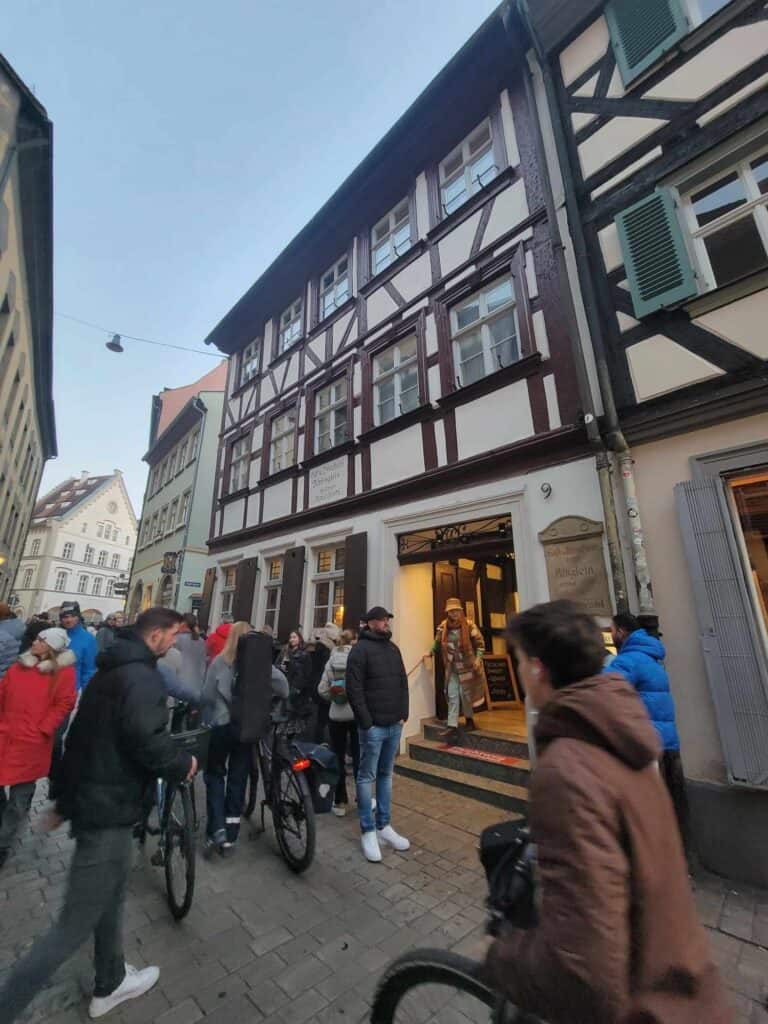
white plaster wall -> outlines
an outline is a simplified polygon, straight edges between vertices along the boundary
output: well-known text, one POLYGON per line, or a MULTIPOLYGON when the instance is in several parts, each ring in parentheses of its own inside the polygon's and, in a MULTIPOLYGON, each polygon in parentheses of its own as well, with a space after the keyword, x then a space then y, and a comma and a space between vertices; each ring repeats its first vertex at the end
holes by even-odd
MULTIPOLYGON (((495 197, 491 214, 483 240, 483 248, 527 218, 529 213, 523 180, 517 180, 509 187, 495 197)), ((463 259, 469 255, 469 245, 468 247, 463 259)))
POLYGON ((613 222, 598 232, 598 238, 605 265, 606 272, 609 272, 623 264, 623 255, 619 241, 616 225, 613 222))
POLYGON ((732 78, 742 70, 765 55, 768 50, 768 23, 762 22, 733 28, 715 38, 712 44, 691 58, 682 66, 645 93, 647 98, 678 100, 697 100, 732 78))
POLYGON ((352 318, 355 314, 354 309, 338 319, 333 326, 333 351, 336 352, 340 346, 346 330, 352 318))
POLYGON ((249 496, 248 503, 246 521, 247 527, 252 527, 258 525, 259 521, 260 498, 258 492, 249 496))
POLYGON ((409 677, 410 716, 404 730, 405 737, 417 734, 421 731, 421 721, 435 714, 435 689, 433 669, 419 661, 419 651, 422 655, 430 645, 434 630, 432 576, 432 567, 429 563, 401 566, 396 575, 392 610, 397 622, 397 641, 404 655, 406 671, 410 671, 418 665, 409 677))
POLYGON ((504 89, 500 95, 500 103, 501 117, 508 159, 510 166, 516 167, 520 161, 515 129, 508 90, 504 89))
POLYGON ((734 343, 762 359, 768 359, 768 288, 696 318, 694 322, 710 330, 726 340, 734 343))
POLYGON ((614 118, 578 147, 578 151, 583 175, 587 178, 654 132, 669 122, 659 119, 622 116, 614 118))
POLYGON ((599 17, 562 52, 560 59, 562 74, 566 87, 604 55, 610 42, 606 21, 603 17, 599 17))
POLYGON ((240 499, 224 506, 223 521, 223 534, 242 529, 244 510, 244 499, 240 499))
POLYGON ((420 237, 426 234, 429 224, 429 210, 428 189, 425 172, 421 172, 417 177, 415 185, 415 193, 417 224, 414 227, 414 237, 420 237))
POLYGON ((264 492, 264 522, 284 516, 289 515, 291 510, 291 480, 285 480, 273 486, 266 486, 264 492))
POLYGON ((425 253, 406 267, 392 280, 394 285, 406 301, 410 301, 422 292, 431 286, 431 277, 429 255, 425 253))
MULTIPOLYGON (((325 358, 325 338, 324 333, 310 341, 308 346, 317 358, 324 362, 325 358)), ((307 366, 308 368, 311 364, 307 361, 307 366)))
POLYGON ((263 424, 261 423, 253 428, 251 448, 252 453, 261 452, 263 444, 263 424))
POLYGON ((626 349, 631 376, 638 401, 643 401, 707 379, 723 375, 724 371, 701 357, 689 351, 665 336, 656 335, 626 349))
POLYGON ((544 388, 550 426, 551 430, 559 429, 562 425, 557 394, 555 378, 553 374, 548 374, 543 379, 544 388))
POLYGON ((468 259, 477 226, 481 216, 481 211, 478 211, 460 224, 443 239, 439 243, 440 263, 443 275, 445 276, 468 259))
POLYGON ((298 381, 299 359, 298 353, 295 353, 289 357, 287 371, 284 383, 282 383, 282 389, 284 390, 295 385, 298 381))
POLYGON ((428 384, 430 401, 435 401, 442 396, 441 394, 440 371, 438 366, 433 366, 428 368, 428 384))
POLYGON ((532 435, 534 432, 526 381, 517 381, 477 400, 458 407, 455 412, 458 443, 458 452, 460 460, 509 444, 532 435), (488 430, 492 424, 492 433, 488 430))
POLYGON ((536 348, 541 354, 543 358, 550 358, 550 351, 548 337, 545 320, 545 316, 543 310, 537 310, 532 315, 532 319, 536 348))
POLYGON ((434 314, 428 313, 425 319, 425 333, 426 355, 430 356, 438 351, 438 344, 437 329, 434 314))
POLYGON ((367 299, 367 309, 368 323, 369 327, 374 326, 384 319, 392 316, 397 310, 397 305, 384 288, 379 288, 367 299))
POLYGON ((438 466, 445 466, 447 463, 447 456, 446 441, 444 423, 442 419, 435 420, 435 430, 437 461, 438 466))
POLYGON ((267 375, 262 378, 261 387, 261 405, 264 405, 275 397, 276 391, 272 384, 269 375, 267 375))
POLYGON ((528 250, 525 255, 525 265, 527 289, 530 298, 533 299, 537 297, 539 293, 535 270, 534 260, 532 252, 528 250))
POLYGON ((424 471, 423 447, 420 425, 417 424, 395 434, 377 441, 371 445, 371 480, 373 488, 381 487, 391 483, 417 475, 424 471))

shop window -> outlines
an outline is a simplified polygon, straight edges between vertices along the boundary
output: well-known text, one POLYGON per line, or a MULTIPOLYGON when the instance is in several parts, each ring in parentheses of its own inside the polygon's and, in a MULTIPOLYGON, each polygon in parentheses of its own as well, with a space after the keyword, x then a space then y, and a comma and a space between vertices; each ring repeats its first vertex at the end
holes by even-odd
POLYGON ((331 622, 341 627, 343 623, 344 611, 344 586, 345 546, 331 548, 323 548, 315 552, 315 572, 313 578, 313 628, 320 628, 331 622))
POLYGON ((222 592, 221 617, 231 619, 236 584, 237 570, 236 566, 231 566, 223 569, 222 592))
POLYGON ((762 624, 764 636, 768 638, 768 470, 760 473, 729 480, 729 487, 732 498, 734 516, 751 594, 758 620, 762 624))
POLYGON ((381 425, 416 408, 419 403, 419 380, 416 336, 412 335, 387 348, 373 358, 374 419, 375 425, 381 425))
POLYGON ((271 426, 270 459, 270 473, 276 473, 294 465, 295 459, 295 444, 296 412, 292 410, 273 418, 271 426))
POLYGON ((283 564, 281 558, 273 558, 267 562, 267 576, 265 590, 266 597, 265 602, 264 624, 268 626, 275 632, 277 627, 281 596, 283 564))
POLYGON ((486 119, 457 146, 440 164, 440 187, 442 207, 445 215, 452 213, 478 192, 498 175, 500 169, 495 162, 493 150, 493 134, 490 120, 486 119))
POLYGON ((371 273, 375 275, 382 271, 408 250, 412 244, 412 232, 409 200, 405 199, 374 226, 371 236, 371 273))
POLYGON ((315 448, 318 454, 348 441, 347 379, 344 377, 317 391, 315 395, 315 448))
POLYGON ((345 256, 337 262, 322 275, 320 280, 319 311, 320 320, 324 319, 330 315, 350 298, 351 292, 351 287, 349 269, 349 259, 345 256))
POLYGON ((450 314, 454 359, 458 387, 464 387, 518 361, 520 356, 513 284, 510 276, 488 286, 452 307, 450 314))

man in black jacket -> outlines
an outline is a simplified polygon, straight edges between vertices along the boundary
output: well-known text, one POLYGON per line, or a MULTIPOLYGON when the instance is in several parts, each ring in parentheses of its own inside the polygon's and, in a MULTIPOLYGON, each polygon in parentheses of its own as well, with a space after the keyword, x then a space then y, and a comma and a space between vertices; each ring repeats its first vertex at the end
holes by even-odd
POLYGON ((362 837, 362 849, 367 860, 374 862, 382 861, 380 842, 384 842, 400 852, 409 849, 409 841, 397 833, 390 825, 392 777, 395 757, 399 749, 402 727, 409 714, 409 696, 407 675, 399 648, 392 642, 389 625, 392 615, 381 606, 374 606, 366 615, 366 625, 349 654, 346 671, 346 692, 360 732, 360 763, 357 778, 357 798, 362 837), (376 785, 376 806, 374 819, 373 796, 374 781, 376 785))
POLYGON ((140 817, 142 796, 148 784, 159 776, 175 782, 191 778, 198 767, 195 758, 178 750, 167 731, 168 717, 165 685, 155 663, 172 645, 183 617, 171 609, 150 608, 139 616, 133 629, 121 630, 113 644, 98 656, 98 670, 85 690, 68 735, 62 770, 49 823, 52 828, 69 819, 76 842, 64 904, 58 921, 46 935, 39 937, 28 954, 16 967, 0 994, 0 1024, 15 1020, 58 967, 93 933, 95 938, 95 990, 88 1010, 91 1018, 100 1017, 124 1001, 141 996, 157 982, 160 973, 156 966, 137 970, 124 962, 122 942, 122 913, 131 864, 133 826, 140 817))

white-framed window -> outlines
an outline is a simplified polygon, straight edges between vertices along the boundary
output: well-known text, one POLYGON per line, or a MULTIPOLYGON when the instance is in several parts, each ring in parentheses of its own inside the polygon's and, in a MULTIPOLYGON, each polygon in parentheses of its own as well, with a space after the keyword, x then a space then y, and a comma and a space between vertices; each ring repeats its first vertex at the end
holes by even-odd
POLYGON ((344 585, 345 547, 343 546, 323 548, 314 552, 313 598, 313 628, 320 628, 331 622, 341 627, 343 623, 344 609, 344 585))
POLYGON ((88 525, 85 521, 81 526, 81 532, 86 534, 87 530, 87 525, 88 525))
POLYGON ((229 493, 237 492, 248 485, 250 462, 250 434, 240 439, 232 444, 230 454, 230 464, 229 493))
POLYGON ((94 556, 95 550, 92 545, 87 545, 85 549, 83 560, 84 564, 92 564, 94 556))
POLYGON ((67 590, 68 577, 68 573, 64 570, 59 570, 56 575, 54 591, 61 592, 67 590))
POLYGON ((401 202, 374 226, 371 235, 371 273, 375 275, 384 269, 412 247, 412 228, 410 220, 410 201, 406 198, 401 202))
POLYGON ((108 599, 114 596, 114 592, 115 580, 112 578, 108 578, 106 584, 105 595, 108 599))
POLYGON ((143 547, 147 543, 150 529, 150 521, 146 518, 141 524, 139 536, 139 547, 143 547))
POLYGON ((101 594, 102 578, 97 576, 93 577, 92 590, 92 596, 98 596, 101 594))
POLYGON ((319 312, 320 320, 324 319, 348 300, 351 294, 351 288, 349 270, 349 260, 347 256, 340 259, 320 276, 319 312))
POLYGON ((444 213, 448 215, 458 208, 497 176, 500 170, 494 160, 492 127, 490 119, 486 119, 476 128, 441 162, 439 171, 441 200, 444 213))
POLYGON ((176 529, 179 503, 179 498, 175 498, 171 504, 169 512, 168 531, 170 533, 176 529))
MULTIPOLYGON (((242 387, 257 375, 259 363, 260 346, 258 341, 253 341, 243 349, 240 362, 240 378, 239 383, 242 387)), ((190 454, 190 460, 194 458, 194 454, 190 454)))
POLYGON ((186 524, 188 516, 191 496, 191 490, 187 490, 182 495, 180 500, 179 517, 178 515, 177 527, 186 524))
POLYGON ((158 536, 162 536, 165 532, 168 512, 168 506, 164 506, 160 512, 158 528, 158 536))
POLYGON ((513 285, 511 277, 496 281, 451 307, 450 315, 455 367, 459 386, 463 387, 517 361, 520 357, 513 285))
POLYGON ((221 616, 231 617, 236 583, 237 570, 235 565, 223 568, 222 579, 222 595, 221 616))
POLYGON ((271 426, 270 457, 270 473, 276 473, 294 465, 295 459, 295 447, 296 413, 294 409, 273 418, 271 426))
POLYGON ((696 262, 708 289, 721 287, 757 271, 768 267, 768 149, 739 161, 714 175, 707 181, 681 195, 681 206, 692 244, 696 262))
POLYGON ((285 309, 280 316, 278 335, 278 353, 284 352, 302 336, 303 320, 303 298, 300 297, 285 309))
POLYGON ((374 414, 375 425, 380 425, 416 408, 419 403, 419 384, 417 340, 415 335, 411 335, 390 346, 375 356, 373 360, 374 414))
POLYGON ((119 530, 115 527, 113 527, 112 538, 113 542, 115 543, 119 543, 119 530))
POLYGON ((159 513, 156 512, 152 518, 150 532, 150 541, 154 542, 158 535, 158 527, 159 513))
POLYGON ((102 523, 98 523, 97 526, 97 538, 102 538, 104 534, 104 524, 102 523))
POLYGON ((188 442, 185 440, 181 445, 179 451, 178 466, 178 470, 181 471, 186 464, 187 460, 187 452, 188 442))
POLYGON ((86 594, 88 586, 89 580, 89 576, 85 574, 81 574, 78 578, 77 592, 81 594, 86 594))
POLYGON ((23 578, 22 589, 28 589, 31 587, 34 574, 34 568, 26 568, 24 574, 23 578))
POLYGON ((176 472, 177 454, 178 454, 176 449, 174 449, 169 458, 169 463, 168 480, 172 479, 176 472))
POLYGON ((39 538, 32 540, 30 552, 31 556, 35 556, 39 555, 41 544, 41 540, 39 538))
POLYGON ((107 563, 108 552, 105 550, 100 550, 98 556, 97 565, 101 567, 105 567, 107 563))
POLYGON ((269 626, 272 630, 276 631, 279 612, 281 593, 283 563, 281 558, 272 558, 268 560, 265 587, 265 601, 264 624, 269 626))
POLYGON ((110 540, 112 535, 112 524, 108 522, 104 524, 104 539, 110 540))
POLYGON ((66 542, 63 547, 62 556, 64 559, 71 560, 74 556, 74 542, 66 542))
POLYGON ((683 0, 683 4, 687 9, 690 21, 692 26, 696 26, 707 20, 728 4, 731 0, 683 0))
POLYGON ((120 568, 120 554, 113 554, 111 561, 111 568, 116 569, 120 568))
POLYGON ((198 453, 198 448, 200 440, 200 432, 198 429, 192 436, 190 440, 189 461, 192 462, 196 457, 198 453))
POLYGON ((315 395, 315 450, 318 454, 347 441, 349 436, 348 429, 347 378, 343 377, 317 391, 315 395))

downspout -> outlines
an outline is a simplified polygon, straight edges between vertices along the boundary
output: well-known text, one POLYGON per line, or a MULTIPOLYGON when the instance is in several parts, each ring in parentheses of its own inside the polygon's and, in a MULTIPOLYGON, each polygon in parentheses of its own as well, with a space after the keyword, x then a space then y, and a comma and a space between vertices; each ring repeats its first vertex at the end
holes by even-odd
POLYGON ((516 0, 517 8, 527 30, 540 67, 550 113, 555 147, 563 181, 566 211, 584 309, 593 345, 598 383, 603 404, 607 446, 617 455, 631 540, 633 564, 637 586, 640 616, 648 626, 655 629, 658 619, 653 601, 652 584, 645 549, 644 534, 637 496, 632 454, 619 423, 606 356, 606 346, 594 289, 590 275, 589 257, 582 227, 558 95, 546 55, 530 18, 528 0, 516 0))
MULTIPOLYGON (((589 443, 594 453, 603 510, 609 561, 617 610, 623 612, 629 610, 625 569, 622 555, 612 477, 611 463, 593 408, 592 393, 582 348, 576 316, 567 282, 568 274, 564 256, 564 249, 556 213, 552 188, 540 123, 535 114, 537 107, 529 69, 525 66, 523 74, 527 103, 533 115, 534 132, 538 160, 544 180, 544 195, 552 247, 556 259, 559 279, 563 295, 574 364, 583 410, 584 425, 589 443)), ((508 6, 502 15, 505 30, 511 37, 510 11, 508 6)))
POLYGON ((196 493, 199 466, 202 456, 205 429, 208 409, 198 395, 195 399, 195 406, 201 414, 200 425, 200 437, 193 476, 190 500, 182 543, 182 550, 181 565, 177 564, 177 570, 178 574, 176 587, 174 604, 178 605, 182 586, 182 579, 186 550, 188 542, 194 502, 196 493))

